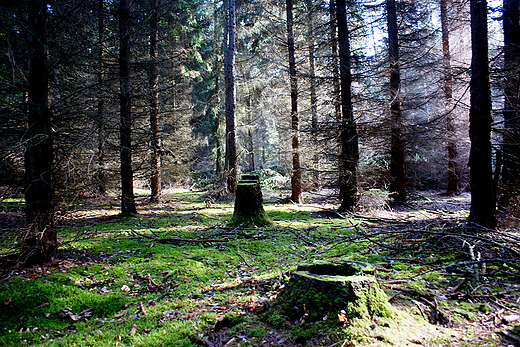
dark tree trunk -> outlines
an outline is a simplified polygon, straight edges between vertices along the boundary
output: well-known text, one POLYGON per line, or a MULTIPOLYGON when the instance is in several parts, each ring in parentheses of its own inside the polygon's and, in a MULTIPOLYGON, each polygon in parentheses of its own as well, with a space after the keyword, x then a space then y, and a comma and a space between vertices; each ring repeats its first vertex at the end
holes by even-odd
POLYGON ((395 202, 402 202, 406 201, 405 151, 403 128, 404 124, 401 106, 401 82, 399 62, 399 47, 397 17, 397 12, 395 0, 386 0, 389 53, 390 67, 390 119, 391 124, 390 153, 390 184, 389 189, 392 197, 395 202))
POLYGON ((338 57, 338 44, 337 25, 336 4, 336 0, 331 0, 329 8, 331 21, 330 22, 331 47, 332 59, 332 74, 333 94, 334 114, 334 118, 337 124, 339 130, 337 134, 338 144, 338 183, 341 179, 344 170, 344 162, 340 160, 342 147, 341 140, 341 134, 340 125, 342 121, 342 111, 340 93, 341 95, 340 77, 338 57))
POLYGON ((452 100, 453 80, 451 68, 450 35, 448 9, 448 4, 450 0, 440 0, 440 8, 442 35, 442 48, 443 54, 444 76, 443 86, 446 103, 445 111, 446 115, 447 145, 448 168, 447 173, 447 192, 450 193, 458 192, 459 188, 457 164, 456 165, 457 155, 456 136, 455 132, 454 119, 452 112, 452 100))
POLYGON ((104 72, 104 42, 105 37, 104 33, 105 29, 104 18, 104 0, 98 0, 98 62, 97 81, 98 85, 97 108, 98 143, 97 170, 97 180, 96 184, 98 193, 104 197, 107 193, 107 174, 106 169, 105 146, 106 140, 105 117, 104 72))
POLYGON ((254 134, 254 123, 252 107, 252 97, 250 93, 246 97, 247 119, 247 140, 248 150, 249 162, 250 166, 249 167, 249 171, 255 171, 256 169, 255 157, 254 134))
POLYGON ((302 178, 300 158, 299 131, 298 95, 298 83, 296 67, 293 22, 293 4, 292 0, 286 0, 287 32, 287 37, 289 60, 290 93, 291 95, 291 118, 292 140, 292 164, 291 193, 291 200, 298 204, 303 203, 302 186, 302 178))
POLYGON ((343 169, 340 173, 340 194, 341 204, 338 210, 340 212, 352 211, 356 205, 358 196, 357 191, 357 171, 359 155, 358 146, 357 128, 354 118, 351 91, 352 78, 351 73, 350 48, 349 32, 347 24, 345 0, 337 0, 336 4, 337 14, 340 72, 341 94, 341 112, 342 110, 340 139, 341 143, 339 160, 343 163, 339 166, 343 169))
POLYGON ((337 57, 338 57, 338 39, 337 35, 336 4, 335 0, 330 0, 331 36, 331 50, 333 63, 332 64, 333 93, 334 99, 334 110, 335 120, 340 124, 342 116, 341 113, 340 88, 339 65, 337 57))
POLYGON ((487 1, 483 0, 470 0, 471 24, 472 52, 470 92, 471 105, 470 110, 470 127, 469 132, 471 144, 469 164, 470 168, 470 178, 471 204, 469 221, 480 226, 493 229, 496 225, 495 212, 495 199, 493 195, 492 165, 491 132, 492 117, 491 110, 491 98, 489 76, 487 15, 487 1))
MULTIPOLYGON (((216 55, 213 65, 213 70, 216 72, 215 77, 214 88, 212 92, 210 107, 211 107, 210 111, 211 117, 215 119, 214 129, 215 147, 215 171, 217 178, 221 179, 223 176, 223 166, 224 160, 222 139, 221 132, 222 119, 220 91, 221 86, 220 75, 220 71, 222 71, 222 61, 216 55)), ((219 26, 215 25, 213 32, 214 43, 213 46, 214 51, 218 51, 220 46, 217 39, 220 35, 219 26)), ((213 11, 213 17, 214 23, 218 23, 219 19, 219 11, 215 8, 213 11)), ((218 6, 216 2, 214 6, 218 6)))
POLYGON ((159 72, 157 59, 158 53, 158 26, 159 22, 158 11, 158 0, 150 0, 151 14, 150 52, 150 67, 149 76, 150 98, 150 104, 149 106, 151 145, 152 150, 151 155, 151 169, 150 186, 151 190, 150 203, 158 203, 162 200, 161 181, 161 156, 160 151, 161 143, 159 125, 159 72))
MULTIPOLYGON (((215 143, 216 151, 215 166, 216 176, 221 178, 223 174, 223 148, 220 134, 220 130, 222 122, 222 115, 219 109, 216 113, 215 126, 215 143)), ((218 78, 216 84, 218 87, 218 78)))
POLYGON ((318 124, 319 120, 318 115, 318 107, 317 84, 316 71, 315 64, 316 66, 315 47, 315 31, 314 24, 315 26, 314 18, 315 14, 314 11, 313 0, 306 0, 307 8, 307 38, 309 62, 309 73, 310 103, 312 139, 314 148, 313 159, 313 173, 312 177, 313 181, 313 185, 316 189, 320 187, 320 164, 318 148, 319 148, 318 133, 318 124))
POLYGON ((317 86, 315 66, 316 65, 315 50, 315 41, 314 18, 315 14, 313 10, 314 8, 313 4, 313 0, 306 0, 307 8, 307 40, 308 48, 309 70, 309 76, 310 84, 309 82, 310 100, 311 122, 311 128, 315 133, 318 129, 318 113, 317 106, 318 102, 317 91, 317 86))
POLYGON ((25 153, 25 169, 27 184, 25 194, 27 229, 23 236, 22 251, 19 259, 23 262, 30 263, 42 263, 51 261, 56 252, 58 245, 54 219, 54 188, 52 178, 53 174, 54 146, 51 125, 51 113, 49 107, 49 76, 47 42, 47 30, 48 10, 46 1, 32 0, 28 4, 28 24, 31 38, 28 49, 29 54, 28 99, 28 112, 27 147, 25 153))
POLYGON ((137 214, 134 195, 133 186, 132 152, 131 141, 131 128, 132 124, 131 105, 130 61, 130 13, 129 0, 120 0, 119 9, 119 24, 120 46, 119 59, 120 81, 120 131, 121 189, 122 193, 121 198, 121 214, 126 215, 137 214))
POLYGON ((235 0, 224 0, 226 7, 226 22, 224 40, 224 67, 225 89, 225 109, 226 131, 226 146, 225 163, 227 190, 232 193, 235 193, 236 189, 237 173, 238 169, 237 156, 236 133, 236 113, 235 76, 235 50, 236 30, 235 7, 235 0))
POLYGON ((500 208, 505 209, 514 206, 518 201, 518 197, 520 190, 520 134, 519 103, 520 81, 519 77, 520 69, 520 17, 519 12, 520 0, 504 0, 503 4, 504 8, 503 17, 504 47, 504 95, 505 99, 504 108, 504 130, 502 148, 503 163, 502 172, 502 181, 503 187, 500 199, 500 208))

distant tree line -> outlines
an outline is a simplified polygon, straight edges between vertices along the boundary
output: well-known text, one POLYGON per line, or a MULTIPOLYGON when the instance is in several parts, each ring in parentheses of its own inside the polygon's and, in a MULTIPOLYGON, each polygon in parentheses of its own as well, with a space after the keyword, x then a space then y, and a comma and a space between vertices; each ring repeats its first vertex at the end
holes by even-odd
POLYGON ((0 184, 24 190, 27 222, 20 260, 38 263, 52 259, 58 246, 54 217, 57 205, 79 195, 104 195, 117 190, 123 216, 138 213, 133 188, 150 188, 150 203, 162 202, 162 187, 217 183, 233 194, 238 173, 268 170, 291 178, 291 201, 302 203, 305 190, 330 189, 340 200, 339 212, 353 212, 363 189, 385 188, 394 204, 405 203, 413 189, 440 189, 452 194, 468 189, 473 195, 469 221, 485 228, 496 228, 496 209, 517 215, 520 151, 518 106, 519 100, 519 0, 504 0, 503 7, 494 9, 482 0, 405 1, 285 0, 166 1, 162 0, 89 0, 69 1, 37 0, 5 1, 0 8, 0 184), (502 18, 502 28, 489 24, 489 14, 502 18), (495 40, 503 33, 503 43, 495 40))

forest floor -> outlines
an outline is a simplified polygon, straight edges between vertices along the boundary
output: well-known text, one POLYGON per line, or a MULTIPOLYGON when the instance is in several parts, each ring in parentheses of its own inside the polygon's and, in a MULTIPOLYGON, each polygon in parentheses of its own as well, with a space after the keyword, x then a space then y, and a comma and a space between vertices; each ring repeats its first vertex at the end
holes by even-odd
MULTIPOLYGON (((304 205, 281 204, 288 192, 264 191, 265 210, 274 223, 273 227, 258 229, 229 228, 225 226, 233 211, 233 203, 207 200, 201 191, 172 190, 165 193, 165 203, 149 206, 145 190, 139 192, 139 215, 127 218, 118 216, 118 202, 114 197, 85 199, 62 207, 59 218, 60 255, 52 264, 33 267, 14 266, 5 260, 0 263, 0 346, 325 346, 520 346, 520 228, 514 225, 494 231, 481 231, 467 226, 469 194, 447 196, 434 192, 417 192, 407 205, 391 209, 386 203, 385 194, 377 189, 363 192, 359 210, 350 216, 335 213, 338 202, 326 191, 308 194, 304 205), (374 268, 374 275, 395 309, 390 317, 346 318, 336 311, 319 322, 307 322, 303 316, 276 322, 273 315, 278 295, 298 265, 321 260, 347 260, 368 263, 374 268)), ((19 241, 20 230, 23 226, 23 199, 6 191, 0 195, 0 256, 12 253, 19 241)))

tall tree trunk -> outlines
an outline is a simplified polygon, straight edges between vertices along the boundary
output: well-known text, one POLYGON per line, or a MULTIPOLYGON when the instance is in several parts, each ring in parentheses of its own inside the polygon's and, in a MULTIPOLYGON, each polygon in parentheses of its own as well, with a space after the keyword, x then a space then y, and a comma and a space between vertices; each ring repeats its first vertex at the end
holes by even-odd
MULTIPOLYGON (((221 131, 222 118, 220 90, 220 72, 222 69, 221 61, 217 55, 214 61, 213 69, 215 72, 215 85, 214 90, 210 99, 211 114, 215 119, 214 135, 215 137, 215 173, 217 178, 221 179, 223 174, 223 149, 221 131)), ((219 49, 217 37, 219 37, 219 27, 215 24, 213 32, 214 41, 213 48, 216 53, 219 49)), ((214 23, 218 23, 219 21, 218 11, 216 6, 213 11, 213 17, 214 23)))
POLYGON ((27 181, 27 187, 25 193, 25 200, 26 206, 25 213, 28 227, 23 237, 22 251, 20 257, 20 261, 28 263, 42 263, 50 261, 56 253, 58 245, 54 219, 54 188, 52 178, 53 174, 54 146, 51 124, 51 113, 49 107, 49 74, 47 44, 47 26, 48 14, 47 1, 31 0, 28 4, 28 25, 31 37, 28 49, 29 54, 28 99, 28 128, 27 133, 28 139, 25 154, 25 170, 27 181))
POLYGON ((107 193, 107 178, 106 167, 105 148, 106 138, 105 117, 104 72, 104 41, 105 37, 104 10, 104 0, 98 0, 98 58, 97 84, 98 82, 97 108, 98 145, 97 168, 97 178, 96 185, 98 194, 105 196, 107 193))
POLYGON ((293 30, 293 4, 292 0, 286 0, 287 32, 287 38, 289 58, 290 93, 291 95, 291 117, 292 139, 292 171, 293 169, 291 184, 291 200, 296 203, 303 203, 302 188, 302 177, 300 160, 299 135, 298 93, 298 83, 295 58, 294 31, 293 30))
POLYGON ((446 107, 445 106, 446 118, 447 144, 448 167, 447 178, 447 192, 451 193, 458 192, 459 188, 457 166, 456 162, 457 156, 456 136, 455 132, 454 119, 452 112, 453 85, 453 80, 451 68, 450 35, 448 9, 448 4, 451 0, 440 0, 440 8, 442 35, 443 66, 444 68, 443 85, 446 107))
POLYGON ((255 157, 254 134, 254 123, 252 105, 252 97, 250 91, 246 97, 247 121, 247 142, 248 146, 249 164, 250 164, 249 171, 255 171, 256 169, 255 157))
MULTIPOLYGON (((329 5, 330 17, 330 29, 331 42, 332 64, 333 103, 334 105, 334 117, 339 129, 342 121, 342 107, 340 93, 341 95, 340 77, 338 55, 338 44, 337 25, 336 4, 336 0, 331 0, 329 5)), ((338 150, 338 182, 341 181, 344 170, 344 163, 341 159, 340 161, 342 148, 341 139, 341 131, 340 129, 337 135, 339 152, 338 150)))
POLYGON ((121 167, 120 169, 121 175, 121 214, 126 215, 137 214, 134 195, 133 186, 132 152, 131 141, 131 132, 132 120, 131 107, 130 46, 130 8, 129 4, 130 0, 120 0, 118 12, 119 16, 119 29, 120 43, 119 60, 120 82, 120 152, 121 167))
MULTIPOLYGON (((519 117, 520 69, 520 17, 519 12, 520 0, 503 0, 504 11, 503 16, 504 48, 504 72, 505 76, 504 87, 504 130, 502 148, 503 161, 502 184, 504 185, 500 199, 500 207, 504 209, 514 206, 520 191, 520 121, 519 117)), ((519 211, 510 211, 514 213, 519 211)))
POLYGON ((492 115, 491 110, 491 98, 489 76, 488 47, 487 8, 487 1, 483 0, 470 0, 471 26, 472 52, 470 90, 470 127, 469 132, 471 144, 469 164, 470 168, 470 178, 471 204, 469 221, 480 226, 493 229, 496 225, 495 212, 495 199, 493 195, 491 134, 492 115))
POLYGON ((319 120, 318 115, 318 106, 317 87, 316 70, 315 66, 316 62, 315 53, 315 41, 314 18, 315 14, 314 11, 313 0, 307 0, 307 38, 309 62, 310 98, 311 125, 312 139, 314 148, 313 159, 313 186, 317 188, 320 186, 320 169, 318 132, 318 124, 319 120))
POLYGON ((341 204, 338 210, 340 212, 352 211, 356 205, 358 196, 357 191, 357 172, 359 155, 358 146, 357 128, 354 117, 351 90, 352 81, 351 70, 350 50, 349 29, 348 31, 346 8, 345 0, 337 0, 336 6, 337 14, 339 53, 340 67, 341 97, 341 106, 342 114, 340 139, 341 143, 339 160, 343 163, 339 166, 344 170, 340 174, 340 194, 341 204))
POLYGON ((238 165, 236 137, 236 106, 235 83, 235 52, 236 30, 235 5, 235 0, 224 0, 226 7, 226 22, 224 40, 224 67, 225 89, 225 109, 226 131, 226 143, 225 164, 227 188, 230 193, 235 193, 236 189, 238 165))
POLYGON ((397 12, 395 0, 386 0, 387 23, 390 67, 390 119, 391 123, 390 154, 390 184, 389 189, 392 197, 395 202, 402 202, 406 201, 405 151, 403 131, 404 121, 401 106, 401 82, 399 62, 399 47, 397 17, 397 12))
POLYGON ((334 112, 335 118, 339 125, 341 121, 341 112, 340 91, 339 64, 337 57, 338 57, 338 39, 337 35, 336 4, 336 0, 331 0, 330 2, 331 34, 330 32, 331 37, 332 69, 333 89, 334 101, 334 112))
MULTIPOLYGON (((220 178, 222 177, 224 169, 222 164, 224 160, 223 159, 224 155, 223 154, 223 149, 221 133, 222 117, 222 113, 219 107, 215 114, 215 126, 214 130, 215 136, 216 158, 215 159, 215 172, 217 177, 220 178)), ((218 75, 217 75, 215 83, 217 90, 215 94, 218 95, 219 81, 218 75)), ((217 105, 221 104, 218 100, 217 105)))
POLYGON ((150 0, 151 14, 150 52, 149 50, 150 58, 149 84, 150 90, 150 104, 149 106, 151 145, 152 150, 151 155, 151 169, 150 186, 151 190, 150 203, 157 203, 162 200, 161 181, 161 156, 160 151, 161 143, 159 125, 159 72, 157 59, 158 53, 158 26, 159 22, 158 9, 158 0, 150 0))
POLYGON ((318 126, 318 114, 317 105, 318 103, 317 90, 316 71, 315 66, 316 62, 315 53, 315 41, 314 18, 315 14, 314 11, 313 0, 306 0, 307 4, 307 40, 308 48, 309 70, 309 76, 310 100, 311 122, 311 128, 314 133, 316 133, 318 126))

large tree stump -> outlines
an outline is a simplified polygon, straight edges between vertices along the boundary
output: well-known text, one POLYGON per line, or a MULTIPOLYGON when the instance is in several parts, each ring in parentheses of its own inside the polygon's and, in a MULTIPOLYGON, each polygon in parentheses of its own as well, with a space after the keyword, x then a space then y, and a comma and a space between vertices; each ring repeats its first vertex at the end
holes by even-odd
POLYGON ((264 210, 259 176, 255 175, 242 175, 241 180, 237 183, 236 196, 233 216, 228 226, 234 227, 242 225, 248 227, 254 226, 261 227, 272 225, 272 221, 268 217, 264 210))
POLYGON ((300 321, 312 322, 321 320, 327 317, 334 319, 338 314, 346 318, 356 318, 369 319, 375 316, 382 317, 390 317, 393 311, 386 295, 380 288, 376 280, 370 273, 372 269, 366 264, 348 261, 339 261, 337 262, 320 262, 308 265, 301 265, 291 273, 291 278, 278 296, 271 316, 279 323, 280 319, 291 322, 300 321))

